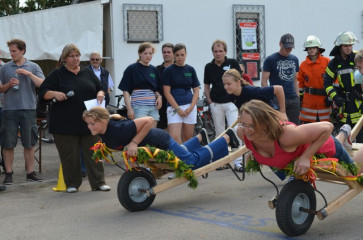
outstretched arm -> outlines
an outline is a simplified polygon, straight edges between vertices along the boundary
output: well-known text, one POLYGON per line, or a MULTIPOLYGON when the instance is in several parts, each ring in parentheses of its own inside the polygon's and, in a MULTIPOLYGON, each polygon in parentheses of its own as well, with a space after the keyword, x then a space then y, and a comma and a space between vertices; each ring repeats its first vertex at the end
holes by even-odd
POLYGON ((329 122, 319 122, 315 123, 305 124, 297 126, 293 125, 288 125, 284 126, 284 132, 279 141, 280 145, 285 151, 290 152, 295 150, 299 145, 310 143, 302 155, 295 161, 294 168, 294 172, 300 175, 302 175, 306 173, 310 167, 310 160, 312 157, 326 141, 327 141, 331 134, 333 129, 333 125, 329 122))
POLYGON ((285 102, 285 97, 283 89, 283 87, 279 85, 275 85, 273 86, 274 90, 274 93, 277 99, 279 104, 279 108, 280 112, 285 113, 286 113, 285 102))
POLYGON ((126 147, 128 156, 136 156, 137 154, 137 147, 139 143, 143 140, 150 130, 152 128, 154 121, 152 117, 140 117, 142 118, 135 119, 134 122, 136 126, 136 134, 129 144, 126 147))

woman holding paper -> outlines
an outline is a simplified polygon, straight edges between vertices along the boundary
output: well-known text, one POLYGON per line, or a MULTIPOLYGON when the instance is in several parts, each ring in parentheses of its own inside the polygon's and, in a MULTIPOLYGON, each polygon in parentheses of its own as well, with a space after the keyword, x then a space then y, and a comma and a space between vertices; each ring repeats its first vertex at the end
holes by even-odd
POLYGON ((99 104, 103 102, 105 95, 102 89, 102 85, 92 70, 86 67, 80 66, 80 58, 81 54, 79 48, 73 44, 68 44, 63 49, 61 58, 62 64, 60 67, 52 71, 40 87, 39 92, 39 100, 53 100, 50 111, 49 122, 49 132, 53 134, 55 142, 60 158, 63 170, 63 175, 68 192, 76 192, 82 183, 79 148, 82 150, 83 155, 90 185, 93 190, 109 191, 110 187, 105 184, 104 177, 104 171, 102 163, 95 163, 92 159, 92 152, 90 149, 100 138, 91 134, 82 118, 82 113, 86 108, 84 102, 90 100, 97 98, 99 104), (73 92, 73 94, 68 93, 73 92))

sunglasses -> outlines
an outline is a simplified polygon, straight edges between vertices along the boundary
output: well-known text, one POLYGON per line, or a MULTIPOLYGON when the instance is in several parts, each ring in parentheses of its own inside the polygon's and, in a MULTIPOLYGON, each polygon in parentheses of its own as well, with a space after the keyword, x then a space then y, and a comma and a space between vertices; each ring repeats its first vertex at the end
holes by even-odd
POLYGON ((101 59, 97 58, 91 58, 91 61, 99 61, 101 59))

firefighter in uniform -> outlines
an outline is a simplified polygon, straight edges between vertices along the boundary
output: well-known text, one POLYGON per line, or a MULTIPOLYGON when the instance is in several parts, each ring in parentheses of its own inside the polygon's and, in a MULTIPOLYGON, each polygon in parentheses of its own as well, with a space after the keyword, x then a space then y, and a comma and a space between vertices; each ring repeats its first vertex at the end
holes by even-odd
MULTIPOLYGON (((361 86, 355 84, 354 75, 354 61, 355 53, 351 50, 354 43, 358 41, 354 34, 350 30, 339 34, 334 42, 335 46, 329 55, 334 57, 329 63, 324 76, 324 86, 327 94, 331 98, 338 109, 338 128, 345 124, 349 124, 352 129, 361 116, 362 92, 361 86)), ((363 131, 361 131, 356 138, 356 142, 363 143, 363 131)))
POLYGON ((330 121, 331 107, 326 105, 326 101, 327 95, 324 88, 324 74, 330 60, 329 58, 321 55, 325 50, 322 46, 319 38, 312 35, 308 36, 304 44, 304 51, 307 51, 308 55, 305 60, 301 63, 297 78, 299 83, 299 88, 303 96, 301 103, 300 118, 301 122, 304 123, 324 121, 330 121))

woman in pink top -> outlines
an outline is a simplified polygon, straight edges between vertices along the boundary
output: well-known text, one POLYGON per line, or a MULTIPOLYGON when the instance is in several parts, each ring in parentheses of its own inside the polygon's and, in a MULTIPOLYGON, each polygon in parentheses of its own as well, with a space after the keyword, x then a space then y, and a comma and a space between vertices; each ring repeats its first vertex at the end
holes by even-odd
MULTIPOLYGON (((336 139, 331 134, 334 126, 329 122, 320 122, 301 125, 297 126, 293 123, 287 122, 283 115, 262 101, 256 100, 252 100, 243 105, 240 110, 240 121, 237 134, 245 143, 247 148, 251 150, 256 160, 261 164, 279 168, 282 168, 295 159, 294 168, 294 172, 299 175, 305 174, 310 167, 310 160, 315 153, 322 153, 329 157, 333 157, 338 159, 347 163, 353 163, 352 159, 341 143, 348 137, 350 137, 350 130, 344 125, 336 139)), ((362 159, 357 157, 363 155, 363 151, 359 150, 355 155, 354 160, 361 165, 362 159)))

